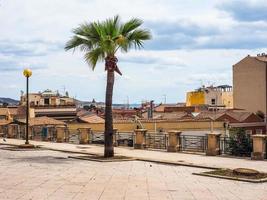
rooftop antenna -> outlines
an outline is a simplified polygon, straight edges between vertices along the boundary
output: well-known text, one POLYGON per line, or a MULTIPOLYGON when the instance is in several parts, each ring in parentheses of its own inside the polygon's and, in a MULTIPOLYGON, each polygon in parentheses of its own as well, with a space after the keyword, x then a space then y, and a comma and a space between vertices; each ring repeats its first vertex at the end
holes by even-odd
POLYGON ((167 96, 166 94, 163 94, 164 100, 164 104, 166 104, 167 96))
POLYGON ((127 94, 127 108, 128 110, 130 106, 129 105, 129 96, 127 94))
POLYGON ((65 94, 66 93, 66 89, 65 85, 62 86, 63 90, 63 94, 65 94))

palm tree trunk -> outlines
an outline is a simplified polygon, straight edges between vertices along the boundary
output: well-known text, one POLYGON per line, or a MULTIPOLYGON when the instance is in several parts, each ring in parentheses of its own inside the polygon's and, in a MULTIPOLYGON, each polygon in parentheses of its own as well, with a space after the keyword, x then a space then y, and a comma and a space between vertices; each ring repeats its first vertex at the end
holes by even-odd
POLYGON ((112 157, 114 156, 113 137, 113 126, 112 107, 112 98, 113 94, 114 76, 114 71, 110 70, 107 70, 107 80, 106 91, 105 110, 105 134, 104 132, 105 140, 105 144, 104 157, 112 157))

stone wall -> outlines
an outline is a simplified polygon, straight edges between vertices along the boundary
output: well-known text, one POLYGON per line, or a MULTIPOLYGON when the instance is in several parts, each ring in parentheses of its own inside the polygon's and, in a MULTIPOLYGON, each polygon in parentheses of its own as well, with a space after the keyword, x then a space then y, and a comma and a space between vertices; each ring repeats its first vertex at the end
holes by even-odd
MULTIPOLYGON (((190 130, 194 131, 195 130, 210 130, 210 122, 208 121, 168 121, 164 120, 160 121, 150 121, 146 120, 148 121, 142 122, 142 123, 145 129, 149 131, 153 131, 157 130, 162 129, 166 131, 171 130, 182 130, 180 131, 190 130)), ((103 131, 104 129, 104 123, 96 123, 92 124, 86 123, 70 123, 72 124, 68 124, 68 128, 71 130, 75 131, 80 128, 91 128, 92 131, 103 131)), ((136 129, 136 124, 133 123, 129 121, 120 121, 118 122, 114 122, 114 128, 118 129, 118 132, 127 131, 132 131, 136 129)), ((214 129, 216 130, 223 131, 224 127, 223 122, 214 122, 214 129)))

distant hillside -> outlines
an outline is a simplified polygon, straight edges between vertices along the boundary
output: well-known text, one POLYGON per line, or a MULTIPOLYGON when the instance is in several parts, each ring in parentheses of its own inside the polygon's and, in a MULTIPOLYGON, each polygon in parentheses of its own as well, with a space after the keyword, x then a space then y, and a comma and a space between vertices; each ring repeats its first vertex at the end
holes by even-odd
POLYGON ((16 100, 10 98, 0 97, 0 104, 7 103, 10 105, 16 105, 20 103, 18 102, 20 101, 16 100))

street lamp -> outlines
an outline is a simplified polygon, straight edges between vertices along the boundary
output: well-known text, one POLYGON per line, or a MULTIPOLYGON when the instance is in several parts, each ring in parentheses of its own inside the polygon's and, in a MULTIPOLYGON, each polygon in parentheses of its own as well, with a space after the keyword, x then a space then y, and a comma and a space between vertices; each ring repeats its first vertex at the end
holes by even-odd
POLYGON ((32 71, 29 69, 24 69, 23 74, 26 78, 26 140, 25 145, 29 145, 28 134, 29 136, 29 90, 28 92, 29 88, 29 78, 32 74, 32 71))

